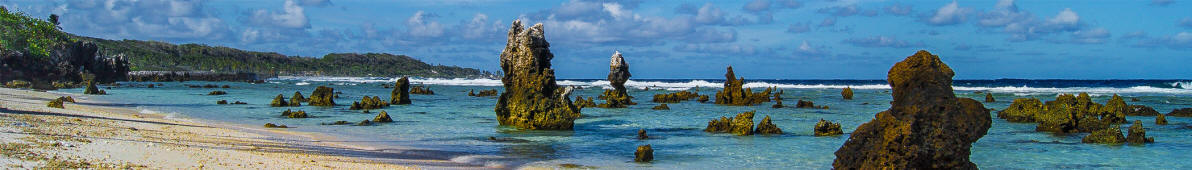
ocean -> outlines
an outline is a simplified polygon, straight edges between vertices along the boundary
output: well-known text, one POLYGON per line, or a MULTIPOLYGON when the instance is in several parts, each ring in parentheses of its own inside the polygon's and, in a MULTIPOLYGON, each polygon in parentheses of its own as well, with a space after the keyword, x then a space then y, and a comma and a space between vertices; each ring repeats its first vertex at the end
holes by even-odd
MULTIPOLYGON (((379 148, 434 150, 436 155, 454 162, 511 168, 526 166, 555 167, 564 164, 620 169, 830 169, 835 153, 857 126, 872 119, 875 114, 890 107, 890 88, 884 80, 746 80, 745 87, 758 91, 768 87, 777 87, 785 92, 782 97, 787 108, 771 108, 772 102, 754 106, 724 106, 694 101, 668 104, 671 110, 653 110, 652 95, 687 90, 712 96, 721 88, 723 80, 668 79, 664 80, 631 80, 626 84, 637 105, 619 109, 585 108, 572 131, 525 131, 498 125, 493 109, 498 97, 473 97, 467 95, 470 90, 503 90, 500 80, 480 79, 412 79, 411 84, 429 86, 436 95, 411 95, 412 105, 396 105, 366 113, 348 109, 348 105, 364 96, 378 96, 387 102, 391 90, 382 85, 395 83, 395 78, 368 77, 280 77, 258 84, 231 82, 163 82, 155 88, 144 87, 159 82, 123 82, 106 90, 109 95, 87 97, 107 103, 102 105, 134 107, 145 113, 155 113, 196 121, 259 126, 266 123, 282 124, 293 127, 284 130, 315 133, 335 137, 342 143, 379 148), (755 122, 768 115, 786 134, 766 136, 740 136, 702 132, 709 120, 756 110, 755 122), (290 98, 296 90, 308 97, 316 86, 329 86, 342 93, 335 107, 270 107, 269 103, 278 93, 290 98), (341 120, 355 122, 372 118, 382 110, 388 112, 396 122, 370 126, 320 125, 341 120), (812 128, 821 119, 841 123, 845 135, 815 138, 812 128), (652 144, 655 159, 652 163, 633 163, 636 146, 652 144), (312 118, 290 119, 281 117, 279 113, 288 109, 306 111, 312 118), (793 108, 797 100, 809 100, 830 109, 793 108), (842 100, 839 90, 849 86, 855 90, 855 100, 842 100), (645 129, 653 139, 641 140, 635 139, 638 129, 645 129), (228 85, 232 88, 190 88, 186 85, 228 85), (247 105, 216 105, 217 100, 242 101, 247 105), (227 95, 205 95, 214 90, 227 91, 227 95)), ((1192 169, 1192 154, 1192 117, 1168 117, 1170 125, 1154 125, 1154 116, 1128 116, 1128 121, 1143 120, 1148 136, 1155 138, 1155 143, 1143 145, 1108 145, 1079 143, 1086 133, 1062 134, 1036 132, 1034 123, 1012 123, 997 118, 994 110, 992 126, 986 135, 973 145, 970 158, 982 169, 1133 169, 1192 169)), ((994 80, 957 80, 953 82, 955 95, 983 101, 984 95, 976 91, 993 93, 997 101, 984 103, 987 108, 1003 110, 1016 98, 1038 98, 1044 101, 1053 100, 1058 94, 1088 92, 1096 103, 1105 103, 1114 93, 1123 96, 1129 104, 1147 105, 1165 114, 1174 109, 1192 107, 1192 80, 1044 80, 998 79, 994 80)), ((611 88, 606 80, 571 79, 558 81, 559 85, 581 86, 571 96, 597 97, 604 89, 611 88)), ((58 91, 82 94, 82 89, 63 89, 58 91)))

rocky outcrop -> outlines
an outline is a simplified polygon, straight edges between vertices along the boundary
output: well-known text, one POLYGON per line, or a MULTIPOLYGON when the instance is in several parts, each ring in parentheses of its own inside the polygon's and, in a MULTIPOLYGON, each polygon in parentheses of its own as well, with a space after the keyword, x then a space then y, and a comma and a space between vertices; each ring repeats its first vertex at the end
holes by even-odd
POLYGON ((309 99, 308 105, 313 106, 334 106, 335 104, 334 99, 336 95, 334 94, 334 90, 335 89, 323 86, 318 86, 315 90, 311 95, 309 99))
POLYGON ((1125 115, 1130 116, 1153 116, 1162 115, 1162 114, 1150 107, 1143 105, 1130 105, 1127 110, 1126 109, 1125 115))
POLYGON ((628 95, 626 88, 624 84, 631 76, 629 70, 629 66, 624 60, 620 52, 616 51, 611 57, 610 61, 608 79, 613 89, 605 91, 600 98, 606 100, 606 103, 601 104, 597 107, 608 108, 625 108, 629 105, 637 104, 631 101, 632 97, 628 95))
POLYGON ((769 102, 772 88, 768 88, 764 91, 760 93, 753 93, 751 89, 742 87, 744 83, 744 78, 742 77, 738 79, 735 75, 731 66, 728 67, 725 75, 726 79, 723 90, 716 93, 715 95, 716 99, 714 103, 723 105, 746 106, 759 104, 765 102, 769 102))
POLYGON ((983 101, 988 102, 996 102, 995 98, 992 95, 992 93, 986 93, 985 100, 983 101))
POLYGON ((1041 113, 1043 108, 1043 104, 1039 99, 1033 98, 1019 98, 1014 100, 1010 106, 1003 110, 997 112, 997 116, 1008 121, 1013 122, 1035 122, 1035 114, 1041 113))
POLYGON ((830 107, 826 106, 815 106, 815 104, 811 101, 798 100, 796 107, 797 108, 804 108, 823 109, 827 109, 830 107))
POLYGON ((1142 122, 1136 119, 1130 127, 1129 126, 1128 132, 1126 136, 1126 142, 1130 144, 1141 144, 1150 143, 1154 142, 1154 139, 1146 136, 1146 131, 1142 124, 1142 122))
POLYGON ((841 127, 842 126, 837 123, 836 123, 822 119, 818 122, 817 122, 814 128, 814 136, 832 136, 839 135, 843 134, 841 127))
POLYGON ((433 90, 432 91, 429 87, 421 86, 415 86, 411 88, 409 92, 410 94, 429 95, 433 95, 435 94, 433 90))
POLYGON ((556 84, 554 72, 550 62, 554 57, 544 36, 544 30, 542 24, 536 24, 529 28, 524 28, 520 20, 515 20, 509 30, 507 44, 500 57, 501 67, 504 74, 502 81, 505 90, 500 96, 494 110, 499 123, 523 129, 546 129, 569 130, 573 128, 574 120, 580 117, 580 108, 572 104, 569 98, 572 88, 561 88, 556 84))
POLYGON ((853 98, 854 93, 851 87, 845 87, 841 92, 842 98, 846 100, 852 100, 853 98))
POLYGON ((227 104, 229 104, 227 100, 220 100, 215 103, 222 105, 227 104))
POLYGON ((224 91, 212 91, 207 94, 208 95, 225 95, 228 93, 224 91))
POLYGON ((72 98, 74 97, 68 96, 61 96, 63 97, 56 98, 56 100, 60 100, 60 101, 73 103, 77 102, 72 98))
POLYGON ((362 121, 356 124, 356 126, 367 126, 374 125, 372 124, 374 123, 369 120, 362 120, 362 121))
POLYGON ((754 115, 754 111, 737 114, 734 118, 721 117, 720 119, 714 119, 709 122, 704 132, 721 133, 730 133, 738 135, 753 135, 754 125, 752 119, 754 115))
POLYGON ((697 93, 688 91, 679 91, 679 92, 660 94, 655 94, 652 101, 656 103, 678 103, 684 101, 695 99, 699 98, 701 96, 697 93))
POLYGON ((637 133, 637 139, 642 140, 649 139, 649 137, 644 129, 639 129, 639 131, 637 133))
POLYGON ((382 111, 371 121, 375 122, 382 123, 394 122, 393 121, 386 111, 382 111))
POLYGON ((300 92, 296 91, 295 91, 291 98, 289 102, 291 106, 301 106, 302 101, 303 102, 307 102, 308 100, 300 92))
POLYGON ((1192 108, 1182 108, 1180 109, 1176 109, 1166 114, 1166 116, 1183 117, 1192 117, 1192 108))
POLYGON ((936 56, 926 51, 920 51, 896 64, 889 70, 887 80, 892 89, 893 100, 890 109, 876 114, 874 119, 859 126, 839 150, 835 152, 836 158, 833 164, 834 169, 977 169, 976 165, 969 160, 971 144, 985 135, 991 124, 989 112, 980 102, 972 99, 955 97, 952 87, 953 71, 936 56))
POLYGON ((575 100, 574 105, 580 108, 586 108, 593 107, 597 107, 597 105, 594 101, 594 99, 590 97, 586 99, 585 99, 581 96, 577 96, 575 100))
POLYGON ((1164 115, 1161 114, 1156 117, 1155 122, 1156 125, 1167 125, 1168 123, 1164 115))
POLYGON ((709 96, 707 95, 700 95, 697 101, 702 102, 700 103, 704 103, 708 101, 709 101, 709 96))
POLYGON ((781 96, 784 92, 785 91, 781 91, 778 93, 774 94, 774 100, 776 103, 770 107, 774 108, 781 108, 785 107, 782 102, 782 100, 781 96))
POLYGON ((652 145, 641 145, 636 149, 635 153, 635 157, 634 161, 637 162, 649 162, 653 160, 653 150, 651 146, 652 145))
POLYGON ((380 98, 375 96, 371 97, 367 96, 363 96, 360 102, 355 102, 350 106, 349 110, 366 110, 377 109, 386 107, 390 106, 390 104, 386 102, 381 100, 380 98))
POLYGON ((306 112, 300 110, 298 111, 293 111, 289 109, 286 110, 281 113, 282 118, 283 117, 292 118, 306 118, 310 117, 306 114, 306 112))
POLYGON ((1134 107, 1126 104, 1120 96, 1115 95, 1104 105, 1093 102, 1086 92, 1075 96, 1070 94, 1060 94, 1055 100, 1042 103, 1037 99, 1017 99, 1007 108, 998 112, 998 117, 1013 122, 1039 122, 1035 130, 1039 131, 1063 133, 1090 132, 1107 128, 1111 125, 1125 123, 1125 116, 1131 112, 1135 112, 1134 107))
POLYGON ((655 106, 651 109, 654 110, 670 110, 669 106, 666 104, 664 103, 657 106, 655 106))
POLYGON ((267 123, 263 126, 266 128, 289 128, 288 126, 284 125, 279 125, 271 123, 267 123))
POLYGON ((1096 130, 1092 132, 1088 135, 1082 138, 1082 143, 1089 143, 1112 144, 1120 144, 1125 142, 1126 140, 1121 131, 1119 126, 1115 125, 1102 129, 1096 130))
POLYGON ((279 94, 271 101, 270 106, 275 107, 282 107, 291 106, 286 100, 282 94, 279 94))
POLYGON ((84 91, 84 94, 93 95, 105 95, 107 94, 106 91, 98 89, 93 80, 88 80, 86 83, 86 87, 84 91))
POLYGON ((761 122, 758 123, 757 127, 754 131, 754 134, 764 135, 779 134, 783 134, 782 130, 772 123, 770 118, 768 115, 763 118, 761 122))
POLYGON ((63 98, 57 98, 52 100, 51 100, 47 103, 47 107, 56 108, 60 108, 60 109, 64 108, 63 104, 65 102, 63 98))
POLYGON ((396 105, 402 105, 411 104, 411 101, 409 97, 409 90, 410 86, 409 82, 408 77, 402 77, 401 79, 397 80, 393 89, 391 92, 391 98, 390 103, 396 105))
MULTIPOLYGON (((114 55, 106 55, 101 52, 97 44, 84 40, 75 40, 56 30, 52 32, 40 32, 36 35, 29 36, 30 40, 38 39, 38 42, 27 42, 23 39, 14 42, 10 41, 4 41, 4 49, 0 51, 0 82, 9 82, 13 80, 19 80, 30 83, 24 87, 36 89, 53 89, 61 87, 74 87, 72 86, 54 86, 55 83, 65 85, 82 84, 83 80, 99 83, 109 83, 126 80, 126 75, 129 71, 129 64, 122 54, 114 55), (27 49, 25 45, 40 45, 35 49, 31 46, 27 49)), ((6 33, 16 34, 15 30, 2 30, 6 33)), ((30 31, 35 29, 25 29, 30 31)))
POLYGON ((468 95, 470 96, 479 97, 496 96, 498 93, 498 91, 494 89, 490 89, 492 90, 483 90, 478 93, 475 93, 475 90, 471 90, 468 95))

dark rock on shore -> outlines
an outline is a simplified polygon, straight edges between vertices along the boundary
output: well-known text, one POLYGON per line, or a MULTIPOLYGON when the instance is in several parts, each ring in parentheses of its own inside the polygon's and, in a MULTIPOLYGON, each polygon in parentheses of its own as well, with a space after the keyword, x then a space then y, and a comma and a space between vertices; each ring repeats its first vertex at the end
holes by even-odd
POLYGON ((228 93, 224 91, 212 91, 207 94, 208 95, 225 95, 228 93))
POLYGON ((641 145, 636 149, 635 153, 635 157, 634 161, 637 162, 649 162, 653 160, 653 150, 650 145, 641 145))
POLYGON ((745 106, 754 105, 770 101, 770 94, 773 89, 769 88, 760 93, 753 93, 751 89, 742 87, 744 83, 744 78, 742 77, 738 79, 735 75, 731 66, 728 67, 725 75, 726 79, 723 90, 716 93, 716 97, 715 104, 739 106, 745 106))
POLYGON ((1119 126, 1115 125, 1109 127, 1091 132, 1092 133, 1082 138, 1082 143, 1089 143, 1112 144, 1120 144, 1126 142, 1126 140, 1121 131, 1119 126))
POLYGON ((373 122, 384 123, 393 122, 393 121, 386 111, 381 111, 373 120, 373 122))
POLYGON ((1192 108, 1182 108, 1180 109, 1176 109, 1166 114, 1166 116, 1183 117, 1192 117, 1192 108))
POLYGON ((436 93, 428 87, 422 86, 415 86, 411 88, 409 92, 410 94, 429 95, 433 95, 436 93))
POLYGON ((1154 139, 1146 136, 1146 131, 1142 124, 1142 122, 1136 119, 1130 127, 1129 126, 1128 132, 1126 138, 1126 142, 1130 144, 1141 144, 1150 143, 1154 142, 1154 139))
POLYGON ((822 119, 818 122, 817 122, 814 128, 814 136, 832 136, 839 135, 843 134, 841 127, 842 126, 837 123, 836 123, 822 119))
POLYGON ((107 94, 106 91, 98 89, 93 80, 88 80, 86 83, 86 87, 84 91, 84 94, 93 95, 105 95, 107 94))
POLYGON ((985 100, 985 102, 996 102, 995 98, 992 95, 992 93, 986 93, 985 100))
POLYGON ((815 104, 811 101, 798 100, 796 107, 797 108, 806 108, 823 109, 827 109, 830 107, 826 106, 815 106, 815 104))
POLYGON ((845 87, 841 92, 842 98, 846 100, 852 100, 853 98, 854 93, 851 87, 845 87))
POLYGON ((607 108, 625 108, 629 105, 636 105, 631 100, 632 97, 628 95, 626 88, 624 84, 631 76, 629 70, 629 66, 624 60, 621 53, 618 51, 611 56, 609 67, 610 71, 607 77, 610 82, 610 85, 614 88, 611 90, 607 90, 599 97, 606 100, 606 103, 598 105, 598 107, 607 108))
POLYGON ((1155 120, 1155 124, 1158 125, 1167 125, 1168 123, 1164 115, 1160 114, 1159 116, 1158 114, 1155 120))
MULTIPOLYGON (((81 84, 85 80, 97 83, 108 83, 126 80, 129 69, 129 63, 122 54, 114 55, 106 55, 100 51, 98 45, 90 41, 72 38, 64 33, 57 30, 38 30, 22 27, 22 30, 2 30, 8 34, 24 34, 15 31, 37 31, 37 35, 27 35, 27 39, 12 40, 3 42, 5 50, 0 50, 0 82, 10 82, 17 79, 28 84, 22 87, 45 90, 69 87, 73 88, 75 84, 81 84), (57 86, 53 84, 60 84, 65 86, 57 86), (36 43, 31 40, 38 40, 36 43)), ((17 24, 28 23, 33 20, 16 21, 17 24)), ((9 14, 6 10, 5 15, 9 14)))
POLYGON ((874 119, 859 126, 839 150, 835 154, 834 169, 977 169, 976 165, 969 160, 971 144, 985 135, 991 124, 991 116, 981 103, 973 99, 955 97, 952 87, 953 71, 936 56, 926 51, 920 51, 896 64, 890 69, 887 80, 893 90, 893 99, 890 109, 876 114, 874 119))
POLYGON ((755 134, 764 135, 777 134, 781 134, 783 133, 781 129, 779 128, 774 124, 772 122, 769 116, 768 115, 763 118, 761 122, 758 123, 757 127, 754 131, 755 134))
POLYGON ((556 84, 554 72, 550 62, 554 57, 544 36, 544 30, 542 24, 536 24, 529 28, 524 28, 520 20, 515 20, 511 25, 508 35, 507 44, 500 57, 503 75, 502 80, 505 89, 494 108, 498 122, 502 125, 514 126, 520 129, 563 130, 569 130, 573 128, 574 120, 580 117, 580 108, 572 104, 569 98, 572 88, 561 88, 556 84))
POLYGON ((279 94, 271 101, 270 106, 275 107, 283 107, 290 106, 290 105, 286 100, 282 94, 279 94))
POLYGON ((483 90, 479 92, 481 93, 475 93, 475 90, 471 90, 468 95, 471 96, 479 97, 496 96, 498 93, 498 91, 494 89, 490 89, 492 90, 483 90))
POLYGON ((575 100, 574 105, 580 108, 586 108, 593 107, 597 107, 597 105, 594 101, 593 98, 589 97, 590 98, 585 99, 581 96, 577 96, 575 100))
POLYGON ((323 86, 318 86, 315 90, 311 95, 309 99, 308 105, 313 106, 334 106, 335 104, 334 99, 336 95, 334 94, 334 90, 335 89, 323 86))
POLYGON ((64 109, 64 102, 65 102, 63 98, 58 98, 56 99, 51 100, 47 103, 47 107, 64 109))
POLYGON ((411 101, 409 97, 409 90, 410 86, 409 82, 408 77, 403 77, 397 81, 394 88, 391 92, 391 97, 390 104, 401 105, 411 104, 411 101))
POLYGON ((667 104, 663 103, 664 104, 661 104, 652 108, 652 110, 670 110, 669 106, 667 104))
POLYGON ((655 94, 652 101, 656 103, 678 103, 684 101, 700 98, 700 94, 688 91, 680 91, 678 92, 662 94, 655 94))
POLYGON ((714 119, 709 122, 704 132, 721 133, 730 133, 738 135, 753 135, 754 125, 752 119, 754 115, 753 111, 738 114, 733 118, 722 117, 719 119, 714 119))

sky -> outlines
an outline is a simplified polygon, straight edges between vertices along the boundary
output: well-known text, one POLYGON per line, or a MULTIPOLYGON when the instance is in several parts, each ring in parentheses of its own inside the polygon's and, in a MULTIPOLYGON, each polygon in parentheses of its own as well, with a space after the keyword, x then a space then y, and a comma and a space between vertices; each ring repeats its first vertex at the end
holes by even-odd
POLYGON ((937 55, 956 72, 955 79, 1192 79, 1192 2, 1171 0, 1051 0, 1025 1, 999 0, 965 1, 771 0, 721 1, 571 0, 566 1, 450 0, 377 1, 373 0, 0 0, 0 5, 38 17, 58 14, 65 32, 108 39, 129 39, 202 44, 317 58, 329 53, 370 52, 408 55, 428 63, 499 71, 499 57, 512 21, 519 20, 528 25, 542 22, 555 57, 552 64, 559 79, 606 78, 609 56, 621 50, 635 79, 723 78, 726 66, 733 66, 737 75, 750 79, 884 79, 891 65, 922 49, 937 55))

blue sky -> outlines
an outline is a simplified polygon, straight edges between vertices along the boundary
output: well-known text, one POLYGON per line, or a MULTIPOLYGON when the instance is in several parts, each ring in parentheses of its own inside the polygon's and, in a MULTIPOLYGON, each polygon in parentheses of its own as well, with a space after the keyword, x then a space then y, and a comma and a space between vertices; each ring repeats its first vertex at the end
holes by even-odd
POLYGON ((155 40, 176 43, 196 43, 313 57, 335 52, 378 52, 409 55, 429 63, 499 71, 498 59, 511 21, 520 19, 529 24, 543 22, 554 53, 554 67, 559 78, 605 78, 609 56, 616 50, 623 52, 635 78, 723 78, 724 67, 732 65, 738 75, 751 79, 884 79, 890 66, 918 50, 927 50, 941 57, 955 70, 957 79, 1023 78, 1098 79, 1192 79, 1192 2, 1169 0, 1110 1, 1106 0, 978 1, 753 0, 745 1, 702 1, 581 0, 559 1, 453 0, 382 1, 317 0, 251 1, 199 0, 0 0, 0 4, 36 16, 60 15, 63 29, 74 34, 111 39, 155 40))

